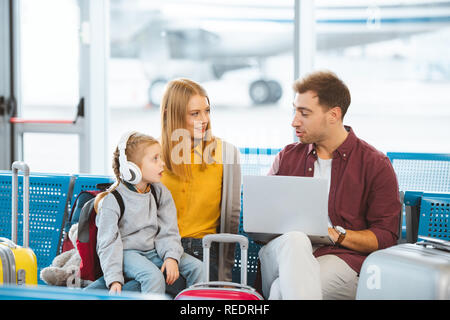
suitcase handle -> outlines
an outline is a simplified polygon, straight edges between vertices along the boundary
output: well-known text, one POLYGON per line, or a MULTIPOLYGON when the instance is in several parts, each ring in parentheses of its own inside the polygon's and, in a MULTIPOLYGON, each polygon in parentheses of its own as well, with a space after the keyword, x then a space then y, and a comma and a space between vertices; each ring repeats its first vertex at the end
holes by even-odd
POLYGON ((248 240, 245 236, 241 235, 226 233, 222 233, 218 234, 211 234, 204 236, 202 241, 203 247, 203 264, 205 281, 208 282, 209 280, 209 271, 210 249, 212 242, 233 243, 237 242, 240 244, 241 256, 241 285, 247 285, 247 267, 248 245, 248 240))
POLYGON ((4 243, 7 246, 11 248, 17 248, 17 244, 13 242, 13 241, 9 239, 4 237, 0 237, 0 243, 4 243))
POLYGON ((230 287, 238 289, 243 289, 255 292, 256 290, 253 288, 247 285, 240 284, 232 282, 212 281, 208 282, 202 282, 194 284, 189 287, 189 289, 195 288, 214 287, 218 287, 222 288, 226 287, 230 287))
POLYGON ((23 185, 23 247, 28 248, 29 246, 29 176, 30 172, 29 167, 25 162, 21 161, 15 161, 12 165, 12 174, 13 172, 12 184, 12 234, 11 238, 14 243, 17 243, 18 214, 18 174, 19 170, 24 172, 24 176, 23 185))

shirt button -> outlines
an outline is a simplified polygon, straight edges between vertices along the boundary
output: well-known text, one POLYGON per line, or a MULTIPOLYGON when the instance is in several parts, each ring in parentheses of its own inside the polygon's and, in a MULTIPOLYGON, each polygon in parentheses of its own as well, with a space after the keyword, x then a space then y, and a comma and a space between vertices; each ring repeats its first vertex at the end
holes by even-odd
POLYGON ((343 156, 346 157, 346 154, 344 152, 343 156))
POLYGON ((311 172, 312 170, 312 168, 307 168, 309 169, 307 170, 311 172))

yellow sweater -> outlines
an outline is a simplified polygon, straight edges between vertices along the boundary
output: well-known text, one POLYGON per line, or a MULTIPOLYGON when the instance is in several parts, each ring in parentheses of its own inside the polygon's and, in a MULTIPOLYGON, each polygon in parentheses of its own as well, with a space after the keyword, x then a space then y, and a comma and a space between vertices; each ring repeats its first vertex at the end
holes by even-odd
POLYGON ((196 163, 201 163, 201 149, 200 145, 192 151, 191 156, 192 162, 191 166, 192 178, 187 182, 182 181, 177 177, 168 171, 164 171, 161 182, 169 189, 176 205, 179 231, 182 238, 190 237, 193 238, 201 238, 205 235, 217 232, 220 219, 223 171, 222 158, 222 144, 221 140, 216 138, 217 144, 214 159, 216 163, 207 165, 206 169, 202 170, 201 165, 196 163))

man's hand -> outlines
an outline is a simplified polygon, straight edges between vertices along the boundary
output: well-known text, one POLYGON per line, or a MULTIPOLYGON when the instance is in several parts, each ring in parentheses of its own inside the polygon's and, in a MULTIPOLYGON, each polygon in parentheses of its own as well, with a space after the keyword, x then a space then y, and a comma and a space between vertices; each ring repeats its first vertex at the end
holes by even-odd
POLYGON ((329 226, 328 231, 329 236, 333 241, 335 244, 338 239, 339 235, 337 231, 333 228, 330 228, 329 226))
POLYGON ((172 258, 167 258, 164 262, 161 268, 161 272, 167 271, 166 272, 166 283, 169 285, 173 284, 178 278, 179 277, 179 273, 178 264, 176 260, 172 258))
POLYGON ((110 287, 109 292, 109 294, 120 294, 121 292, 121 290, 122 286, 120 282, 113 282, 110 287))
MULTIPOLYGON (((370 253, 374 251, 378 250, 378 241, 376 235, 372 231, 367 229, 365 230, 355 231, 346 229, 346 235, 344 239, 340 245, 349 249, 357 251, 363 253, 370 253)), ((328 233, 331 239, 336 242, 340 234, 333 228, 328 228, 328 233)))

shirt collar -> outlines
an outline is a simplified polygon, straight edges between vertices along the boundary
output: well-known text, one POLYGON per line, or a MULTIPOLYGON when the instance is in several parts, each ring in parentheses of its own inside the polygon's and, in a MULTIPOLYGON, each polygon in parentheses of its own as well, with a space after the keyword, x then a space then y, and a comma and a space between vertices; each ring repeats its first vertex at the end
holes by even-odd
MULTIPOLYGON (((345 128, 348 132, 349 133, 347 137, 344 141, 333 153, 333 158, 337 158, 338 157, 344 158, 344 159, 348 157, 355 144, 357 139, 352 128, 349 126, 344 126, 345 128)), ((308 155, 313 155, 316 159, 317 157, 316 144, 312 143, 308 145, 308 155)))
POLYGON ((151 184, 147 184, 146 189, 142 192, 134 185, 125 181, 124 182, 125 186, 130 190, 141 194, 150 192, 151 184))
POLYGON ((349 133, 347 137, 341 145, 335 150, 333 154, 333 158, 340 156, 340 157, 345 159, 348 157, 356 143, 357 139, 355 133, 354 135, 353 129, 349 126, 344 126, 345 128, 348 132, 349 133))

